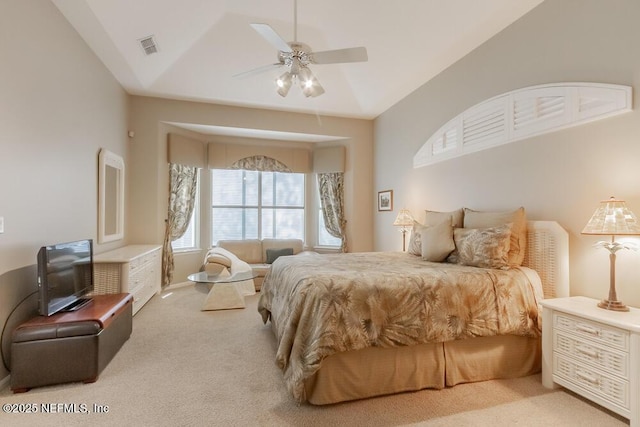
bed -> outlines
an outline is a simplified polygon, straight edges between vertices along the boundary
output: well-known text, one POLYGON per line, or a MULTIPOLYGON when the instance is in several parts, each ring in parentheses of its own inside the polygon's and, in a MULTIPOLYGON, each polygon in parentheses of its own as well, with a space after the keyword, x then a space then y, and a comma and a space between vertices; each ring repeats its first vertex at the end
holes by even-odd
POLYGON ((270 324, 277 341, 276 363, 282 369, 288 390, 297 401, 320 405, 428 388, 438 389, 462 383, 530 375, 541 371, 541 299, 568 296, 568 235, 556 222, 528 221, 525 228, 526 246, 521 266, 509 268, 488 268, 428 261, 414 255, 397 252, 363 253, 286 257, 276 260, 264 282, 258 306, 264 322, 270 324))

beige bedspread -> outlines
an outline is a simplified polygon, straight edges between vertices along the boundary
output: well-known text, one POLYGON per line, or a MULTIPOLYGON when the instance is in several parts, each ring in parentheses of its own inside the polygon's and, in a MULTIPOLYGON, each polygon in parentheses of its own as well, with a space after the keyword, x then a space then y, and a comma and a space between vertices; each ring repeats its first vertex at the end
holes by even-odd
POLYGON ((302 402, 305 398, 303 381, 319 369, 322 360, 334 353, 374 346, 384 347, 453 340, 481 336, 505 335, 509 334, 534 337, 540 336, 538 303, 542 298, 542 289, 535 273, 525 268, 495 270, 423 261, 420 257, 401 252, 377 252, 327 255, 283 257, 276 260, 263 283, 258 308, 265 323, 270 319, 278 342, 276 362, 283 371, 287 386, 295 398, 302 402))

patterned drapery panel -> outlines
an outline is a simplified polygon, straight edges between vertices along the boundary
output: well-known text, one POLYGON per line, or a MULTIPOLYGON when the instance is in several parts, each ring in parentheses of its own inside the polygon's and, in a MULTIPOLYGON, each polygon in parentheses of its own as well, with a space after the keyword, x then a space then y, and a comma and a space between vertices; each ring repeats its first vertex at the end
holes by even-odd
POLYGON ((230 168, 233 169, 238 169, 254 171, 271 172, 281 172, 292 173, 291 169, 283 163, 273 158, 261 155, 255 155, 257 156, 248 157, 241 159, 233 163, 230 168))
POLYGON ((198 168, 176 164, 170 164, 169 169, 170 187, 169 196, 168 217, 165 221, 166 225, 163 248, 162 271, 162 287, 168 286, 171 282, 173 277, 174 264, 173 253, 171 242, 183 236, 189 224, 194 209, 197 183, 197 174, 198 168))
POLYGON ((319 190, 322 209, 325 226, 330 235, 337 238, 340 238, 342 242, 341 247, 341 252, 347 252, 346 225, 346 220, 344 216, 344 173, 340 172, 334 172, 330 173, 318 173, 318 178, 319 190))

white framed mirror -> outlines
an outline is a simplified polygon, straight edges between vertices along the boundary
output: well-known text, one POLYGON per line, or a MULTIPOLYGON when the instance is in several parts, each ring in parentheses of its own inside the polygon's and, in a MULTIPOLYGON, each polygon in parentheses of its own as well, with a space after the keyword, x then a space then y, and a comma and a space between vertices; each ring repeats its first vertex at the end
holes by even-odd
POLYGON ((98 228, 98 243, 103 243, 123 239, 124 235, 124 188, 125 166, 124 161, 122 157, 106 149, 101 149, 99 155, 99 172, 98 181, 99 185, 98 216, 99 227, 98 228))

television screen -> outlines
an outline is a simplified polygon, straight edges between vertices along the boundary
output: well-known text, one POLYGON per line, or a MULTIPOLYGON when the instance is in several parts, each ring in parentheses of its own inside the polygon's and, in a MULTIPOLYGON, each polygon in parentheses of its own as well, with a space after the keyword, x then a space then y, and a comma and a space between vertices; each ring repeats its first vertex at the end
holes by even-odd
POLYGON ((93 291, 93 244, 92 239, 57 244, 42 247, 38 253, 39 311, 41 315, 49 316, 59 311, 72 309, 89 300, 85 297, 93 291))

